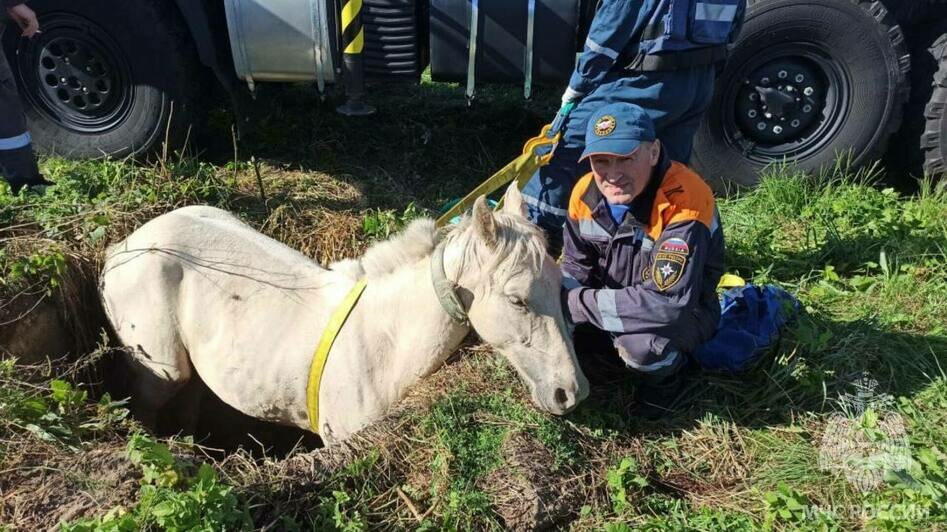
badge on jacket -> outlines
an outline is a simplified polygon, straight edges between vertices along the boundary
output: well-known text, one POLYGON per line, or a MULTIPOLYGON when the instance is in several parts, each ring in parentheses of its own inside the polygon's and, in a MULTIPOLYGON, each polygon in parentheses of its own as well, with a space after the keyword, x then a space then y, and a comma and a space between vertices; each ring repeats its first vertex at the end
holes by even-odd
POLYGON ((675 285, 681 278, 687 263, 687 259, 689 255, 689 247, 683 239, 677 238, 670 238, 661 243, 655 256, 651 270, 651 275, 659 291, 666 291, 675 285))

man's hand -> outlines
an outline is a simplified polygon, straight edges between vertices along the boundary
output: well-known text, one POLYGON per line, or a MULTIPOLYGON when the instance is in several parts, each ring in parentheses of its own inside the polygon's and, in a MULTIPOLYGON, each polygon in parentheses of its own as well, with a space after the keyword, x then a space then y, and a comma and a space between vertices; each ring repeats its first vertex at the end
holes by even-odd
POLYGON ((567 87, 561 98, 561 106, 557 114, 552 123, 550 131, 550 135, 554 135, 560 131, 568 116, 576 104, 578 100, 582 98, 583 94, 576 91, 570 87, 567 87))
POLYGON ((24 4, 19 4, 7 9, 9 15, 15 23, 19 26, 22 31, 21 36, 31 38, 39 31, 39 23, 35 12, 24 4))

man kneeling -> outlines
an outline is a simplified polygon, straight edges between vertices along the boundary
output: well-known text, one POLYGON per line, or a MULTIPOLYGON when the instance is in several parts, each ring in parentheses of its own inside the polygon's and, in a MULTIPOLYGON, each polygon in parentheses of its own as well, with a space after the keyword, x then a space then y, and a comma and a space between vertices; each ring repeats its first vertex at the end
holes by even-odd
POLYGON ((586 133, 586 146, 581 158, 591 158, 592 172, 580 179, 572 191, 564 235, 563 261, 564 295, 572 321, 576 324, 575 342, 580 361, 589 363, 605 349, 618 355, 626 367, 639 376, 638 413, 651 419, 664 410, 679 391, 679 372, 687 363, 688 354, 713 335, 719 319, 720 309, 715 290, 723 271, 724 241, 711 189, 691 168, 666 158, 649 117, 638 105, 618 103, 604 106, 591 116, 586 133))

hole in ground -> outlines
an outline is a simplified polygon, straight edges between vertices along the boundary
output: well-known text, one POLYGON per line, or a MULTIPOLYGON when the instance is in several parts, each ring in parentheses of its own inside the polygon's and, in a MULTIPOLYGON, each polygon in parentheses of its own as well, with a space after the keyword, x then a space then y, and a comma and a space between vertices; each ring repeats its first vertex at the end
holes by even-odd
MULTIPOLYGON (((78 358, 69 353, 95 351, 100 329, 83 322, 77 330, 64 315, 64 309, 69 306, 59 296, 45 297, 41 294, 30 293, 13 296, 0 310, 0 352, 13 356, 24 366, 47 366, 47 357, 63 371, 53 370, 54 377, 80 383, 89 393, 89 402, 97 402, 106 391, 114 399, 129 397, 131 372, 126 361, 127 354, 122 349, 113 349, 91 361, 89 353, 78 358), (81 368, 77 373, 69 369, 77 366, 81 368), (76 334, 80 329, 85 335, 76 334)), ((226 404, 214 394, 198 377, 188 384, 190 393, 180 393, 158 414, 156 427, 149 427, 159 438, 179 434, 193 436, 195 442, 210 449, 217 449, 220 458, 243 448, 255 457, 285 457, 297 446, 300 450, 311 450, 322 446, 320 438, 309 431, 270 423, 247 416, 226 404), (193 401, 198 396, 199 406, 193 433, 181 433, 183 419, 179 415, 189 406, 181 401, 193 401)), ((101 310, 95 306, 79 305, 83 312, 71 314, 91 317, 101 310)), ((105 315, 88 320, 100 324, 105 315)))
MULTIPOLYGON (((310 450, 322 447, 321 439, 311 432, 294 427, 285 426, 260 420, 242 413, 227 404, 213 393, 198 377, 187 386, 198 387, 200 397, 200 404, 193 436, 195 442, 211 449, 218 449, 221 455, 233 453, 242 447, 256 457, 284 457, 296 448, 300 450, 310 450)), ((178 433, 181 429, 181 421, 176 414, 184 405, 177 404, 190 394, 177 395, 158 415, 156 431, 159 436, 168 436, 178 433)))

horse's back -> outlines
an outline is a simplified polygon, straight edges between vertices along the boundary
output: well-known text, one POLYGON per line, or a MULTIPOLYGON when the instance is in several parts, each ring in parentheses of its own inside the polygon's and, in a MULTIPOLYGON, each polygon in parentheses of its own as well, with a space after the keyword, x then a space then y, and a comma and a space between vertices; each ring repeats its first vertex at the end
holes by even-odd
POLYGON ((319 331, 333 305, 322 302, 340 300, 352 282, 340 274, 325 270, 304 255, 260 233, 227 212, 210 207, 184 207, 151 220, 108 251, 101 279, 101 295, 110 320, 122 344, 140 348, 149 356, 139 359, 156 374, 164 374, 170 365, 173 369, 170 379, 187 380, 191 366, 217 395, 243 412, 266 419, 272 416, 283 418, 286 414, 267 414, 269 408, 289 402, 274 398, 282 393, 305 394, 305 369, 311 361, 312 328, 319 331), (279 383, 288 390, 268 391, 272 383, 279 383))

